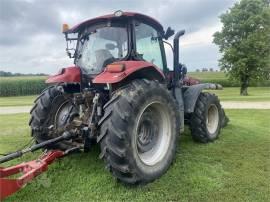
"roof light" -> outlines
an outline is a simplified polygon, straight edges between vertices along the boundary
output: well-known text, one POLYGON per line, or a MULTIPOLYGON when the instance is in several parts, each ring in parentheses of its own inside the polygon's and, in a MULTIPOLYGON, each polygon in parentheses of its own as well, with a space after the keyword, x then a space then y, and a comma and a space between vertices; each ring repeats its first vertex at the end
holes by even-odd
POLYGON ((119 17, 123 15, 123 11, 119 10, 117 10, 114 14, 114 16, 119 17))
POLYGON ((67 24, 63 24, 62 27, 62 32, 64 33, 68 31, 69 29, 69 25, 67 24))
POLYGON ((107 65, 107 66, 106 70, 111 73, 119 73, 124 71, 125 69, 125 65, 120 63, 118 64, 111 64, 107 65))

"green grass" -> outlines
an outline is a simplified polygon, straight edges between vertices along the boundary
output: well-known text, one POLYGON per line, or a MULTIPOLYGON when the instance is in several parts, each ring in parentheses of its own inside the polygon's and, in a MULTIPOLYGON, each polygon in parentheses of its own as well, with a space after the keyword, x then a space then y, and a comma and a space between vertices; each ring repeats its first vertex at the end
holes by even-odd
POLYGON ((34 100, 36 99, 38 95, 34 95, 32 96, 23 96, 7 97, 0 97, 0 107, 15 106, 29 106, 33 105, 34 100))
MULTIPOLYGON (((51 165, 47 173, 41 175, 16 194, 7 199, 7 201, 127 201, 269 201, 270 195, 269 183, 270 177, 270 130, 269 126, 270 114, 270 110, 227 110, 226 112, 230 118, 231 122, 226 128, 222 130, 222 134, 218 140, 210 144, 198 144, 193 142, 188 131, 182 135, 175 162, 164 176, 152 183, 144 186, 133 187, 129 187, 117 182, 112 177, 104 168, 103 162, 98 159, 99 150, 96 146, 91 153, 73 154, 51 165)), ((19 114, 15 115, 0 115, 0 122, 1 133, 0 137, 0 153, 14 150, 29 141, 28 115, 24 114, 19 114)), ((18 160, 15 160, 11 163, 15 164, 24 160, 31 159, 39 154, 32 154, 18 160)))
POLYGON ((240 96, 240 88, 234 87, 226 88, 222 89, 224 90, 214 90, 208 91, 214 93, 218 96, 221 101, 266 101, 270 102, 270 87, 249 87, 248 90, 249 95, 247 96, 240 96))
POLYGON ((224 72, 188 72, 188 75, 199 79, 202 80, 220 80, 227 79, 227 78, 224 72))
MULTIPOLYGON (((232 80, 228 78, 224 72, 188 72, 188 75, 198 79, 202 82, 207 83, 218 83, 225 87, 239 87, 240 85, 239 81, 232 80)), ((259 80, 257 81, 250 81, 249 85, 252 87, 261 87, 265 86, 266 87, 270 87, 270 80, 259 80)))

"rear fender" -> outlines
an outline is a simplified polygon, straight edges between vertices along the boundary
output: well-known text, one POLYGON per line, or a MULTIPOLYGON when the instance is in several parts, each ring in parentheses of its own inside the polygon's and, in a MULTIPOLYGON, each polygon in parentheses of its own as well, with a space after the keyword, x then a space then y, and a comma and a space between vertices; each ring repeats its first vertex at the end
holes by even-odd
POLYGON ((208 83, 205 83, 201 84, 194 85, 187 87, 187 88, 184 92, 183 98, 184 102, 184 112, 186 113, 190 113, 194 112, 194 109, 198 98, 203 89, 221 90, 222 90, 222 86, 218 84, 208 83))
POLYGON ((46 81, 46 83, 50 84, 61 83, 80 83, 81 79, 81 72, 80 68, 76 66, 71 66, 73 67, 69 67, 61 69, 58 74, 50 76, 49 77, 46 81))
POLYGON ((165 80, 165 77, 162 71, 160 70, 155 66, 151 63, 144 61, 120 61, 122 62, 112 63, 115 64, 120 64, 120 63, 125 65, 125 69, 124 71, 115 73, 116 72, 110 72, 105 69, 102 73, 98 75, 93 79, 93 83, 100 84, 114 84, 119 83, 132 77, 155 79, 161 81, 165 80))

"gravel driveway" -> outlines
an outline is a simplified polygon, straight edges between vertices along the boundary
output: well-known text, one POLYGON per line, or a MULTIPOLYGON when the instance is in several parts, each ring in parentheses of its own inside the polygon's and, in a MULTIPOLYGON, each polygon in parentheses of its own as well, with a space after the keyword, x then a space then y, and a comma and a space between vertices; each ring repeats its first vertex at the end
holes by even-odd
POLYGON ((11 106, 13 107, 0 107, 0 114, 9 114, 24 113, 29 113, 30 111, 32 106, 13 106, 15 107, 11 106))
POLYGON ((266 101, 268 102, 256 102, 240 101, 223 101, 225 102, 221 102, 222 106, 226 109, 270 109, 270 102, 266 101))
MULTIPOLYGON (((222 106, 226 109, 270 109, 270 102, 257 102, 239 101, 223 101, 225 102, 221 102, 222 106)), ((15 107, 0 107, 0 114, 8 114, 25 113, 29 113, 31 109, 32 106, 19 106, 15 107)))

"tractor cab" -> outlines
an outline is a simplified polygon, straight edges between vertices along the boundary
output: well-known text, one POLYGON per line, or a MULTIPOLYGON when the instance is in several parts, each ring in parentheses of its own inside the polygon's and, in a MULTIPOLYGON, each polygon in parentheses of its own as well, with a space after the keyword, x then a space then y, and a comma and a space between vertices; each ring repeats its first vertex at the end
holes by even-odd
MULTIPOLYGON (((107 15, 88 20, 70 28, 65 23, 63 26, 63 32, 67 41, 67 53, 69 57, 74 58, 74 64, 81 69, 81 71, 84 75, 88 75, 92 78, 99 77, 94 82, 100 83, 100 74, 105 71, 107 66, 110 64, 120 64, 125 67, 121 71, 125 71, 126 77, 134 71, 126 71, 128 68, 132 68, 136 72, 139 65, 131 65, 130 61, 141 61, 145 62, 140 68, 148 67, 152 74, 157 76, 159 80, 164 80, 165 75, 168 71, 166 58, 163 41, 175 33, 170 29, 165 32, 161 24, 152 18, 142 14, 118 11, 111 15, 107 15), (76 43, 76 48, 70 48, 71 41, 76 43)), ((59 82, 59 80, 50 79, 54 82, 59 82)))

